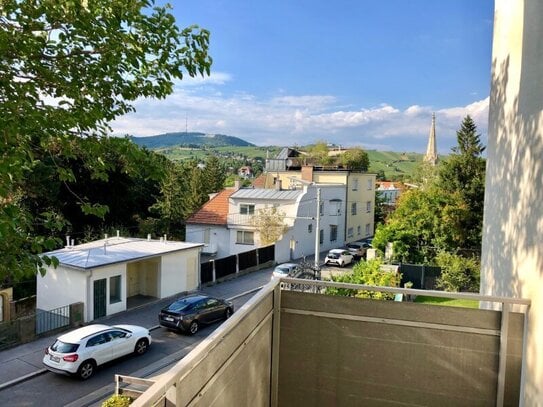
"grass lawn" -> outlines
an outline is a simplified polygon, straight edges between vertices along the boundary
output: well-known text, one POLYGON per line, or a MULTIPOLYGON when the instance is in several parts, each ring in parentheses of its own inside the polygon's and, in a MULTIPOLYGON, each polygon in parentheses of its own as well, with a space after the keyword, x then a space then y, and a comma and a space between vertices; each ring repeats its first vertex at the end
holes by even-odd
POLYGON ((422 296, 418 295, 414 302, 421 303, 431 304, 436 305, 449 306, 471 308, 479 308, 479 301, 460 299, 451 299, 439 297, 422 296))

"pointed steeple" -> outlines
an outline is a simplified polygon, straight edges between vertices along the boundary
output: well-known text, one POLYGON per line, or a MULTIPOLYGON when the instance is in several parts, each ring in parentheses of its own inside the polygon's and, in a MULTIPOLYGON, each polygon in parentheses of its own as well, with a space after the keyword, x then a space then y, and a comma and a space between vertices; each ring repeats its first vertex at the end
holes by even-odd
POLYGON ((436 140, 435 123, 435 112, 432 115, 432 123, 430 131, 426 154, 425 153, 424 161, 429 163, 434 166, 436 165, 438 160, 436 140))

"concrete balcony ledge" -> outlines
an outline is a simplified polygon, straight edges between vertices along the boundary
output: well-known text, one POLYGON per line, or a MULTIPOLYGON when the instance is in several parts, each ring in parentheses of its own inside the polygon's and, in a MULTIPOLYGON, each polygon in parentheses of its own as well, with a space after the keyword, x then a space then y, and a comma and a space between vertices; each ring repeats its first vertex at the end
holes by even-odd
POLYGON ((175 405, 223 406, 378 405, 385 403, 411 405, 518 405, 521 379, 524 323, 530 306, 529 300, 464 293, 453 293, 397 288, 377 287, 299 279, 274 279, 189 354, 166 373, 134 402, 132 406, 175 405), (326 295, 325 290, 330 287, 455 298, 467 298, 490 304, 497 304, 502 310, 460 308, 326 295), (306 292, 290 290, 304 288, 306 292))

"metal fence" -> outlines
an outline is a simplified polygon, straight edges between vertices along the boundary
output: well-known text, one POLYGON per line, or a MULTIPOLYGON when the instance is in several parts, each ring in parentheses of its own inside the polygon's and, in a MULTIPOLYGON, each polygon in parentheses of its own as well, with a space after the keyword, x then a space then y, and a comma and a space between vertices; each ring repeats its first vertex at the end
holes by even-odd
POLYGON ((75 326, 83 322, 83 303, 77 303, 47 311, 37 309, 34 312, 9 321, 0 322, 0 350, 23 343, 34 341, 37 337, 44 336, 56 331, 61 331, 71 326, 75 326))
POLYGON ((265 265, 275 261, 275 245, 268 246, 240 253, 222 258, 210 260, 201 264, 200 275, 200 280, 201 284, 213 283, 217 280, 233 275, 240 272, 255 270, 265 265))
POLYGON ((420 289, 433 290, 437 289, 437 280, 441 275, 441 267, 436 266, 405 264, 400 264, 399 270, 402 275, 401 284, 403 288, 405 283, 412 282, 412 289, 420 289))
POLYGON ((48 311, 37 309, 36 312, 36 334, 38 335, 70 325, 70 305, 48 311))

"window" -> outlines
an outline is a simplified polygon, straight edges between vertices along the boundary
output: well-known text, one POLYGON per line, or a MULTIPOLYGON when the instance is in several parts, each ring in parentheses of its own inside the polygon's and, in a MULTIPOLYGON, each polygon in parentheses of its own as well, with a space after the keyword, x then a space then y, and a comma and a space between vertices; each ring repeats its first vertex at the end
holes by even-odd
POLYGON ((324 212, 324 202, 320 202, 319 209, 319 215, 322 216, 324 212))
POLYGON ((319 243, 322 244, 323 244, 324 240, 324 231, 322 228, 319 232, 319 243))
POLYGON ((366 224, 365 230, 366 234, 366 236, 370 236, 370 224, 366 224))
POLYGON ((254 232, 250 231, 237 231, 237 238, 236 243, 239 244, 254 244, 254 232))
POLYGON ((329 212, 330 216, 337 216, 341 215, 341 200, 337 199, 333 199, 331 200, 330 201, 330 205, 329 212))
POLYGON ((357 227, 357 235, 361 235, 361 227, 359 224, 357 227))
POLYGON ((373 178, 372 180, 371 178, 367 180, 367 189, 370 190, 373 188, 373 178))
POLYGON ((110 304, 121 302, 121 276, 119 275, 117 276, 110 277, 109 286, 109 300, 110 304))
POLYGON ((348 237, 352 237, 353 235, 353 227, 349 227, 347 233, 348 237))
POLYGON ((357 207, 356 202, 353 202, 351 205, 351 215, 356 215, 357 213, 357 207))
POLYGON ((313 227, 312 223, 311 225, 310 223, 308 226, 308 233, 312 233, 313 227))
POLYGON ((245 215, 253 215, 255 211, 255 205, 253 204, 240 204, 240 214, 245 215))
POLYGON ((369 212, 367 213, 371 212, 371 201, 367 201, 366 204, 366 212, 369 212))
POLYGON ((352 189, 353 191, 357 191, 358 189, 359 182, 358 178, 354 178, 356 179, 353 179, 352 184, 352 189))
POLYGON ((337 225, 330 225, 330 241, 333 242, 337 240, 337 225))

